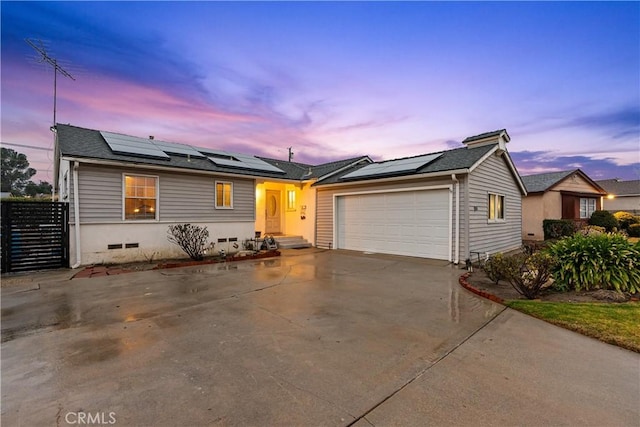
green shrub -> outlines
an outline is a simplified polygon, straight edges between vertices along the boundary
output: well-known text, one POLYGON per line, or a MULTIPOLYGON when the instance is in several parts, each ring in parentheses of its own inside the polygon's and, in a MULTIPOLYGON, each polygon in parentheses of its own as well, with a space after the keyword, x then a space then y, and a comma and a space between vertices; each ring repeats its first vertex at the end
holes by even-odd
POLYGON ((609 232, 613 231, 614 229, 618 227, 618 222, 614 216, 614 215, 607 211, 603 210, 596 210, 591 216, 588 222, 590 226, 591 225, 603 227, 609 232))
POLYGON ((640 217, 635 216, 629 212, 623 211, 619 211, 613 214, 618 222, 620 229, 624 230, 628 230, 629 226, 633 224, 640 224, 640 217))
POLYGON ((640 224, 630 224, 627 230, 629 237, 640 237, 640 224))
POLYGON ((634 293, 640 292, 640 243, 633 245, 624 236, 617 234, 606 234, 585 236, 579 233, 571 237, 563 239, 550 246, 548 251, 555 261, 553 275, 555 280, 554 287, 560 291, 573 290, 582 290, 605 289, 634 293))
POLYGON ((554 259, 545 251, 539 251, 531 255, 523 254, 514 255, 506 259, 504 265, 504 272, 508 281, 517 292, 529 299, 535 299, 539 294, 543 287, 549 280, 551 276, 554 263, 554 259))
POLYGON ((505 263, 506 257, 501 253, 497 253, 489 258, 484 264, 482 268, 485 272, 490 280, 496 284, 501 280, 506 279, 505 270, 505 263))
POLYGON ((577 230, 576 225, 573 221, 569 220, 564 220, 545 219, 543 222, 544 240, 557 239, 562 237, 569 236, 573 235, 577 230))

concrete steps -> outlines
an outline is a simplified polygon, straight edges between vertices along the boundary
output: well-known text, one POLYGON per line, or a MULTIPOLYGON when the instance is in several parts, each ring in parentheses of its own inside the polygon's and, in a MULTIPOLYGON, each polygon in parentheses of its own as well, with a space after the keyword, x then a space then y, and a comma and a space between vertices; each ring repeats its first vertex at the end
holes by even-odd
POLYGON ((291 249, 308 248, 312 246, 308 241, 300 236, 273 236, 278 244, 278 248, 285 249, 291 249))

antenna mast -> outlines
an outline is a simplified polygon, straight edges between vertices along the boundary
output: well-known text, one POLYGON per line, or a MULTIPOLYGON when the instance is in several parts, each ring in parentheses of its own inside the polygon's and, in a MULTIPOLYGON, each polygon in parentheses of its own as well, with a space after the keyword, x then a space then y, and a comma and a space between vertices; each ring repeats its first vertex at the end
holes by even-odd
POLYGON ((57 87, 57 76, 58 72, 64 76, 69 78, 75 81, 74 77, 60 66, 55 58, 50 57, 45 50, 43 46, 41 41, 39 41, 39 47, 28 38, 24 40, 37 52, 42 56, 39 62, 45 62, 49 64, 53 67, 54 71, 54 88, 53 111, 53 126, 56 127, 57 87))
POLYGON ((293 151, 292 150, 293 147, 288 147, 288 161, 291 162, 294 155, 293 151))

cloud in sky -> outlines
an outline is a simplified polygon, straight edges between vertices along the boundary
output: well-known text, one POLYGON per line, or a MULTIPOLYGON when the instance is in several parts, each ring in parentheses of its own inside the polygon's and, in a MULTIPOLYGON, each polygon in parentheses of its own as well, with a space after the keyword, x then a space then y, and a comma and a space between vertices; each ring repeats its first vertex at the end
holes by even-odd
POLYGON ((551 152, 547 151, 524 151, 522 152, 510 152, 511 156, 518 169, 519 173, 523 176, 554 171, 564 171, 579 168, 594 180, 598 180, 614 178, 622 178, 626 180, 640 179, 640 162, 636 162, 628 165, 620 165, 610 158, 598 159, 586 156, 558 156, 551 152))
POLYGON ((23 42, 26 37, 47 40, 47 48, 76 74, 77 81, 58 78, 58 119, 65 123, 210 147, 285 158, 287 147, 293 146, 297 161, 316 163, 364 154, 380 160, 454 148, 467 136, 506 127, 513 139, 509 147, 518 167, 526 171, 566 169, 569 165, 584 164, 599 174, 629 178, 637 177, 640 118, 640 3, 437 3, 432 2, 374 3, 110 2, 4 2, 2 8, 2 141, 47 147, 50 143, 52 72, 43 65, 34 64, 32 49, 23 42))

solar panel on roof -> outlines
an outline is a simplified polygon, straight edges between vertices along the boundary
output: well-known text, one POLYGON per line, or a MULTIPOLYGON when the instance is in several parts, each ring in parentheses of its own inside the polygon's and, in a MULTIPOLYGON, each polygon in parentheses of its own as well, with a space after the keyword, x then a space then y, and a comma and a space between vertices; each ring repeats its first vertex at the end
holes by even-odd
POLYGON ((169 153, 187 156, 198 157, 202 158, 207 157, 198 151, 194 148, 188 145, 155 140, 154 139, 151 143, 166 153, 169 153))
POLYGON ((279 173, 285 173, 284 171, 258 158, 248 155, 224 152, 212 152, 211 153, 216 155, 208 157, 212 162, 219 166, 224 166, 249 170, 263 171, 279 173))
POLYGON ((110 148, 114 153, 145 157, 164 159, 171 159, 168 155, 160 149, 151 143, 151 141, 141 138, 107 132, 100 132, 110 148))
POLYGON ((405 172, 414 172, 430 163, 442 155, 438 153, 404 159, 394 160, 370 164, 366 166, 343 176, 342 179, 347 179, 378 176, 399 174, 405 172))

